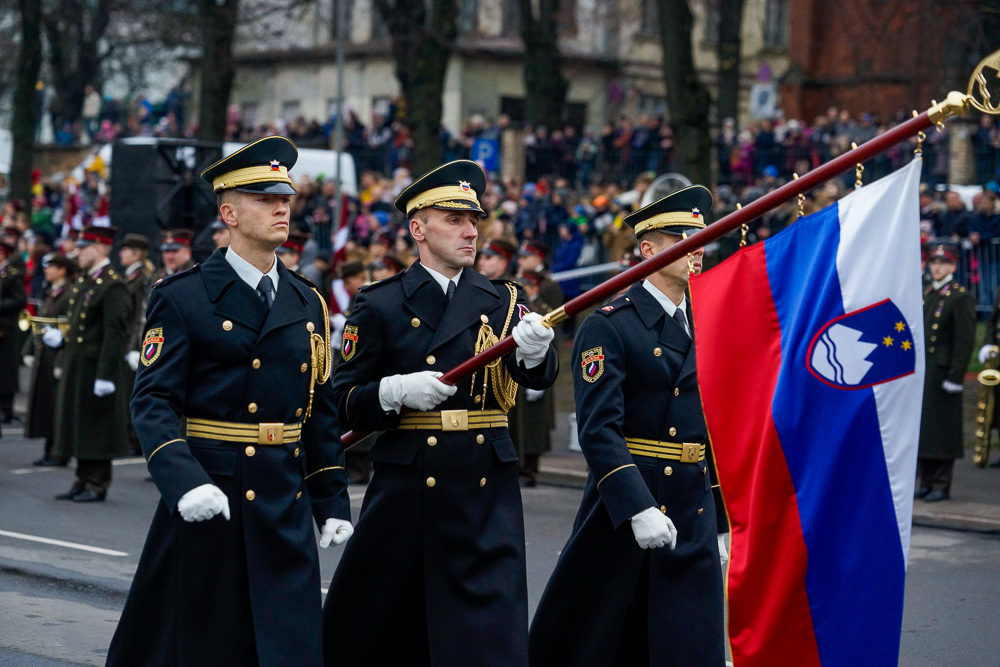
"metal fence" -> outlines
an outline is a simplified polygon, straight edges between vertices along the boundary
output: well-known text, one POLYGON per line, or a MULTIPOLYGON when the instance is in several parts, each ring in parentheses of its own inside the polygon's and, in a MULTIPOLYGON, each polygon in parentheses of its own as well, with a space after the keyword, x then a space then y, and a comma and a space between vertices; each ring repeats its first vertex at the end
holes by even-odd
MULTIPOLYGON (((1000 279, 1000 239, 992 239, 975 245, 964 238, 961 242, 960 258, 956 272, 956 279, 968 289, 975 299, 977 308, 981 315, 988 314, 992 311, 1000 279)), ((934 239, 930 242, 933 248, 934 239)))

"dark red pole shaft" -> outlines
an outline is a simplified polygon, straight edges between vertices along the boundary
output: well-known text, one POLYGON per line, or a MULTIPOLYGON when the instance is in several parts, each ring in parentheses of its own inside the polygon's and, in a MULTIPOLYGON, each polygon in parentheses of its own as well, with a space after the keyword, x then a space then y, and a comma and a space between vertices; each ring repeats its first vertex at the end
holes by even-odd
MULTIPOLYGON (((639 281, 697 249, 706 245, 798 195, 811 189, 887 150, 897 144, 932 126, 928 113, 924 112, 846 153, 828 162, 719 220, 667 249, 608 280, 564 304, 563 309, 569 318, 606 300, 632 284, 639 281)), ((517 346, 512 337, 508 336, 496 345, 451 369, 440 378, 442 382, 452 385, 514 350, 517 346)), ((346 450, 368 434, 351 431, 342 435, 342 444, 346 450)))

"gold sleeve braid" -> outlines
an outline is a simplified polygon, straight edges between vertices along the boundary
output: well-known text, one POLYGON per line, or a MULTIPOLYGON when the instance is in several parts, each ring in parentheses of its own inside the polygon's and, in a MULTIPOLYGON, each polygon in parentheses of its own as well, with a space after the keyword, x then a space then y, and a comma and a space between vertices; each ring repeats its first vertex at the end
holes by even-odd
POLYGON ((305 419, 310 418, 316 384, 321 385, 329 380, 332 370, 332 359, 330 333, 330 321, 328 307, 322 296, 315 287, 311 287, 312 291, 316 294, 322 307, 324 324, 324 336, 314 333, 310 333, 311 361, 311 371, 309 395, 309 399, 305 415, 305 419))
MULTIPOLYGON (((484 367, 482 399, 480 408, 485 409, 486 402, 485 397, 487 388, 490 384, 490 372, 493 372, 492 390, 500 407, 506 414, 513 407, 515 403, 518 386, 502 363, 502 359, 498 359, 484 367)), ((505 322, 499 338, 494 333, 488 323, 482 323, 474 351, 477 354, 496 345, 501 340, 506 337, 516 305, 517 295, 517 288, 508 283, 506 285, 510 293, 510 302, 505 322)), ((473 373, 470 390, 474 393, 476 377, 473 373)))

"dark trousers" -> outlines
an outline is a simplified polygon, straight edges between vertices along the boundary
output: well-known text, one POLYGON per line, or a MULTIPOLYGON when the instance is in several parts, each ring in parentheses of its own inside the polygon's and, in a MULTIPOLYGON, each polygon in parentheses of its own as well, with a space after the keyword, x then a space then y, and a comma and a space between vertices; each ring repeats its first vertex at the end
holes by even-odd
POLYGON ((53 452, 54 450, 54 442, 53 438, 46 438, 45 442, 43 459, 49 460, 58 459, 62 464, 68 463, 70 457, 56 457, 53 452))
POLYGON ((0 416, 8 423, 13 416, 13 412, 14 393, 2 393, 0 396, 0 416))
POLYGON ((92 490, 101 494, 105 493, 110 486, 112 479, 112 464, 110 459, 78 459, 76 474, 77 479, 73 487, 79 490, 92 490))
POLYGON ((953 477, 954 459, 934 459, 920 457, 918 463, 919 487, 923 489, 940 490, 950 494, 950 489, 953 477))

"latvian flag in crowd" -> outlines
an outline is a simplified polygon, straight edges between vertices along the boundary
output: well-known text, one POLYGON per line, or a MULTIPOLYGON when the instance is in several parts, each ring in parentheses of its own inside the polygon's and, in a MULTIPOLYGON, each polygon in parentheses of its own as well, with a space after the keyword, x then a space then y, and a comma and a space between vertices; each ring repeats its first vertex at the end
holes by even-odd
MULTIPOLYGON (((335 350, 339 349, 342 335, 350 302, 350 296, 347 292, 342 279, 336 278, 331 282, 331 295, 329 305, 329 309, 331 324, 331 347, 335 350)), ((336 277, 338 266, 346 260, 347 256, 346 246, 349 239, 349 220, 348 201, 346 194, 341 194, 340 218, 333 239, 334 244, 331 271, 336 277)))
POLYGON ((896 665, 898 661, 924 371, 918 196, 921 162, 918 158, 902 170, 849 194, 834 205, 798 221, 765 242, 749 246, 719 266, 691 281, 691 292, 698 353, 697 364, 705 414, 732 529, 728 579, 729 631, 734 667, 810 666, 845 667, 896 665))

